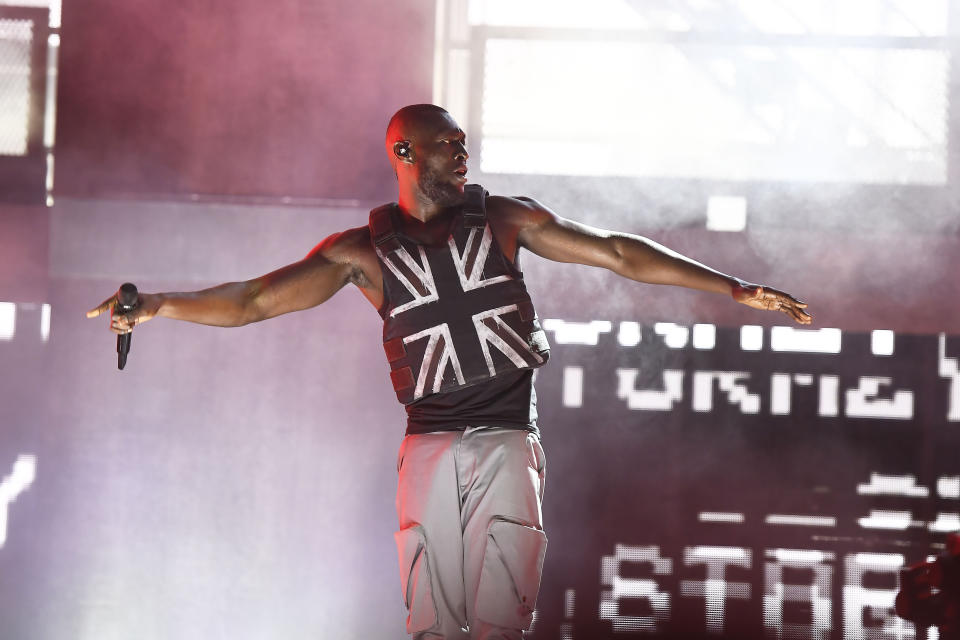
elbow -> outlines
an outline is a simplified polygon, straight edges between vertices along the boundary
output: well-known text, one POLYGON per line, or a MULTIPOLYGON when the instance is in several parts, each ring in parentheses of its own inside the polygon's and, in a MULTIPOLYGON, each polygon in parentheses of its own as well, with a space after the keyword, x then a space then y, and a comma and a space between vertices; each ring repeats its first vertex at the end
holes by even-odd
POLYGON ((635 269, 630 258, 629 246, 628 245, 629 239, 621 237, 616 235, 612 235, 608 244, 608 249, 606 257, 607 263, 607 268, 618 275, 634 279, 638 279, 634 275, 635 269))
POLYGON ((233 326, 244 326, 265 320, 269 317, 262 308, 255 300, 248 300, 244 302, 236 322, 233 326))
POLYGON ((257 281, 249 281, 243 284, 243 289, 238 304, 238 311, 235 316, 235 323, 231 326, 244 326, 264 320, 268 317, 266 313, 265 306, 262 299, 262 285, 257 281))
POLYGON ((608 259, 610 263, 609 269, 618 275, 638 282, 651 283, 657 283, 655 265, 651 259, 650 251, 646 239, 638 236, 631 236, 613 235, 611 239, 608 259))

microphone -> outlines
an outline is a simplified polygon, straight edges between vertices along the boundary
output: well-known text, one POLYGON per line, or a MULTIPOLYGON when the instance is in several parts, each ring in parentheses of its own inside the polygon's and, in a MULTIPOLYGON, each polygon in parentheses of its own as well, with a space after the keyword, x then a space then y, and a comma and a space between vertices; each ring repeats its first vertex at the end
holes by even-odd
MULTIPOLYGON (((114 313, 123 314, 128 313, 136 308, 139 302, 138 291, 135 285, 129 282, 123 284, 117 292, 117 302, 114 308, 114 313)), ((117 336, 118 369, 123 370, 125 366, 131 343, 132 333, 128 333, 117 336)))

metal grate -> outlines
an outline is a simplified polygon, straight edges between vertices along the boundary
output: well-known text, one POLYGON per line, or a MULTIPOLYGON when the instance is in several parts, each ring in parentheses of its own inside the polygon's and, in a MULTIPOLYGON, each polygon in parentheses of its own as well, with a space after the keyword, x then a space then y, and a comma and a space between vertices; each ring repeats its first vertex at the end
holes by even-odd
POLYGON ((31 51, 34 34, 34 23, 28 20, 18 20, 0 19, 0 155, 13 156, 23 156, 27 154, 31 91, 31 51))

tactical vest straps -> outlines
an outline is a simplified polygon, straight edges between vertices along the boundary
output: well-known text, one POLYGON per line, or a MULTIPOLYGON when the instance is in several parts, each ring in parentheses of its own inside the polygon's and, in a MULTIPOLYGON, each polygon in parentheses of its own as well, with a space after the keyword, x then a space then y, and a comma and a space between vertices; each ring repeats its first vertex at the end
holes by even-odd
POLYGON ((379 206, 370 212, 369 225, 373 241, 376 247, 386 252, 399 248, 399 242, 396 237, 396 232, 393 218, 395 205, 394 203, 390 203, 379 206))
MULTIPOLYGON (((399 247, 396 239, 396 228, 395 211, 397 206, 394 202, 374 208, 370 213, 369 224, 375 246, 386 253, 399 247)), ((486 224, 485 200, 488 193, 480 184, 467 184, 464 189, 467 198, 462 208, 465 228, 483 228, 486 224)))
POLYGON ((480 184, 469 184, 465 186, 466 201, 463 206, 464 224, 465 228, 483 228, 486 224, 486 219, 485 200, 488 193, 480 184))

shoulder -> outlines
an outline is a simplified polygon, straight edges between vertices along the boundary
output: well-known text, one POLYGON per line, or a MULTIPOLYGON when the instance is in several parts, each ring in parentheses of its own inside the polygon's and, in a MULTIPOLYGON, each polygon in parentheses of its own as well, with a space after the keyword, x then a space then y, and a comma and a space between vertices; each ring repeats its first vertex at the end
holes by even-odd
POLYGON ((368 225, 349 229, 333 234, 324 239, 311 251, 310 256, 320 255, 329 260, 337 262, 354 262, 362 259, 373 253, 371 242, 371 235, 368 225))
POLYGON ((511 197, 495 195, 490 195, 487 199, 487 213, 492 223, 511 226, 521 229, 542 224, 555 218, 555 214, 546 206, 534 199, 524 196, 517 196, 511 197))

